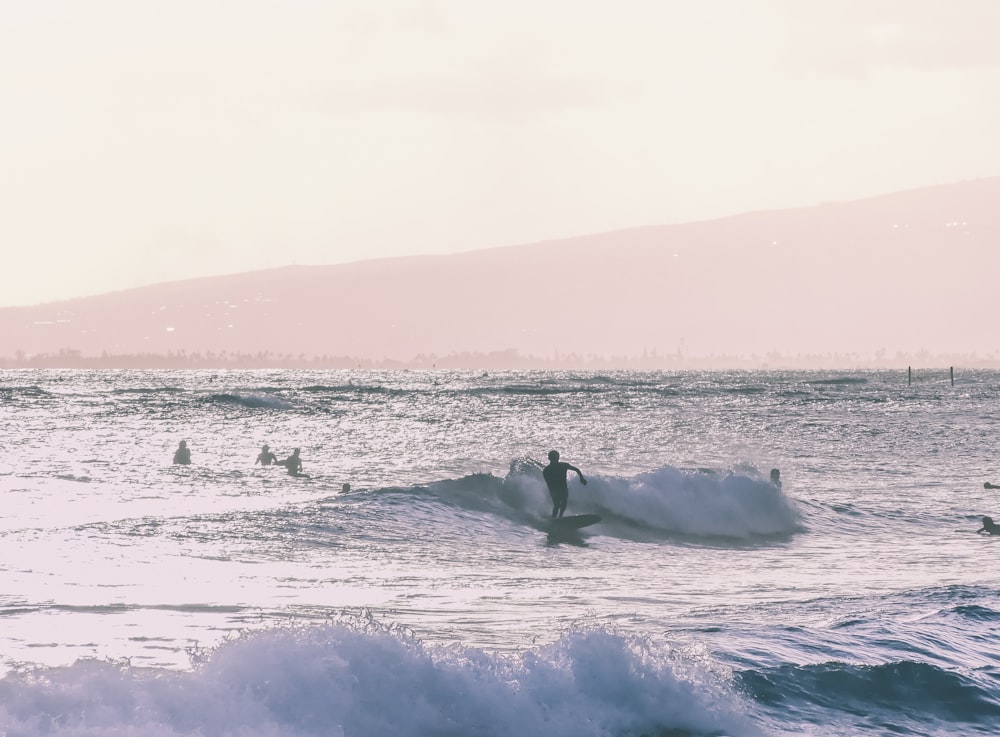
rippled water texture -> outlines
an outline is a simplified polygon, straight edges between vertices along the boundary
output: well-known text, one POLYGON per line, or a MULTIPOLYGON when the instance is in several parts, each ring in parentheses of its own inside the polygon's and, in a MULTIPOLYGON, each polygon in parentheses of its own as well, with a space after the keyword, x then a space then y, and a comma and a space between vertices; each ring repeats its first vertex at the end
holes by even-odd
POLYGON ((991 734, 1000 721, 998 563, 1000 539, 976 534, 982 515, 1000 516, 996 454, 1000 373, 957 371, 953 387, 946 372, 918 372, 911 386, 904 372, 158 372, 0 371, 0 631, 0 732, 40 735, 57 722, 34 719, 52 703, 93 734, 156 733, 124 706, 95 727, 93 703, 117 701, 94 683, 115 680, 119 699, 144 702, 167 734, 528 734, 588 734, 991 734), (603 521, 565 539, 547 535, 550 503, 536 464, 553 447, 585 472, 589 484, 571 483, 568 514, 600 514, 603 521), (408 727, 412 709, 362 701, 341 683, 400 677, 396 687, 429 705, 420 729, 408 727), (257 694, 270 710, 255 722, 230 716, 246 705, 234 697, 217 714, 194 706, 204 690, 257 694), (264 442, 282 458, 298 446, 308 479, 253 464, 264 442), (192 448, 192 466, 173 466, 170 457, 182 438, 192 448), (144 680, 148 674, 177 686, 169 700, 144 680), (768 482, 769 469, 781 468, 782 488, 768 482), (301 687, 302 677, 316 684, 315 700, 301 687), (467 697, 464 716, 448 711, 467 697))

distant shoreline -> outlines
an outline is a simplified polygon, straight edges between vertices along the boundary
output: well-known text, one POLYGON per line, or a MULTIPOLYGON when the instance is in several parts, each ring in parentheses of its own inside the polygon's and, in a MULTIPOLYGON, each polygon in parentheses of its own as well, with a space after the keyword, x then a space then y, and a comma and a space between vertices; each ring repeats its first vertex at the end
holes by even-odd
POLYGON ((666 371, 703 370, 897 370, 906 372, 909 367, 919 374, 947 374, 951 367, 968 370, 985 369, 1000 369, 1000 356, 900 354, 891 357, 868 357, 851 354, 807 355, 787 356, 773 353, 768 355, 691 357, 676 354, 623 357, 584 356, 569 354, 546 357, 523 355, 514 350, 449 354, 445 356, 419 355, 409 360, 359 358, 347 356, 296 356, 264 353, 248 354, 221 352, 198 352, 86 355, 70 348, 53 354, 0 356, 0 369, 191 370, 205 369, 261 370, 304 369, 321 370, 370 369, 375 370, 662 370, 666 371))

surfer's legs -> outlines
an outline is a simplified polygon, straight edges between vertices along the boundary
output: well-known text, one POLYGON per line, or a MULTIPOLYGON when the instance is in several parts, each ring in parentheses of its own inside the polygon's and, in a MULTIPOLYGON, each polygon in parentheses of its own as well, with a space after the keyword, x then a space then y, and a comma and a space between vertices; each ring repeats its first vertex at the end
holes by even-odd
POLYGON ((564 492, 552 492, 551 494, 554 504, 552 514, 552 518, 562 517, 566 507, 568 499, 568 490, 564 492))

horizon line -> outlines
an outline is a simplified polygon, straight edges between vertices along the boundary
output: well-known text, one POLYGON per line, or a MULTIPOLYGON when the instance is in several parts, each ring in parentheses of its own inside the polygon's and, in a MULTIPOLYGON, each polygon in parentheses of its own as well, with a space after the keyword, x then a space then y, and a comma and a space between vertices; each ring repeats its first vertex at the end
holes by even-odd
POLYGON ((679 353, 659 354, 655 351, 633 356, 599 356, 568 353, 547 357, 521 353, 515 349, 457 352, 442 355, 418 354, 409 359, 379 358, 326 355, 301 355, 220 351, 169 351, 165 353, 84 354, 76 349, 65 348, 56 353, 24 354, 18 351, 12 356, 0 356, 0 370, 30 369, 179 370, 279 370, 302 369, 324 370, 385 369, 410 370, 627 370, 890 370, 947 371, 956 367, 973 370, 1000 369, 1000 355, 993 354, 933 352, 924 350, 913 352, 900 351, 891 356, 863 355, 851 352, 783 354, 777 351, 760 354, 711 354, 704 356, 689 356, 679 353))

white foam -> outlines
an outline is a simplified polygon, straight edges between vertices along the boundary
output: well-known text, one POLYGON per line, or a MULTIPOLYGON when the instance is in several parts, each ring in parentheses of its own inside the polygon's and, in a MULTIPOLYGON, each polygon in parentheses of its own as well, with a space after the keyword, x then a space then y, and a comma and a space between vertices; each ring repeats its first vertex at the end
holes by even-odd
POLYGON ((235 393, 231 395, 236 403, 252 408, 290 409, 294 406, 291 403, 272 395, 257 393, 235 393))
POLYGON ((668 652, 657 651, 645 642, 602 631, 572 632, 550 646, 511 657, 457 646, 429 648, 409 637, 383 628, 334 624, 296 629, 279 629, 245 635, 214 650, 189 673, 138 669, 106 662, 81 661, 71 666, 12 674, 0 681, 0 727, 4 734, 31 737, 41 735, 173 737, 177 735, 238 735, 242 737, 348 736, 353 737, 423 737, 427 735, 485 735, 511 737, 543 733, 550 737, 655 733, 676 729, 715 734, 733 729, 742 734, 754 733, 735 694, 715 677, 682 667, 668 652))
MULTIPOLYGON (((570 475, 570 507, 573 513, 589 513, 610 514, 619 520, 642 528, 666 533, 746 539, 754 537, 792 534, 801 528, 799 515, 792 501, 770 482, 753 473, 707 472, 664 467, 632 477, 604 477, 589 474, 586 487, 570 475)), ((525 468, 512 466, 511 474, 505 479, 504 494, 509 503, 544 509, 551 504, 539 474, 525 468)))

